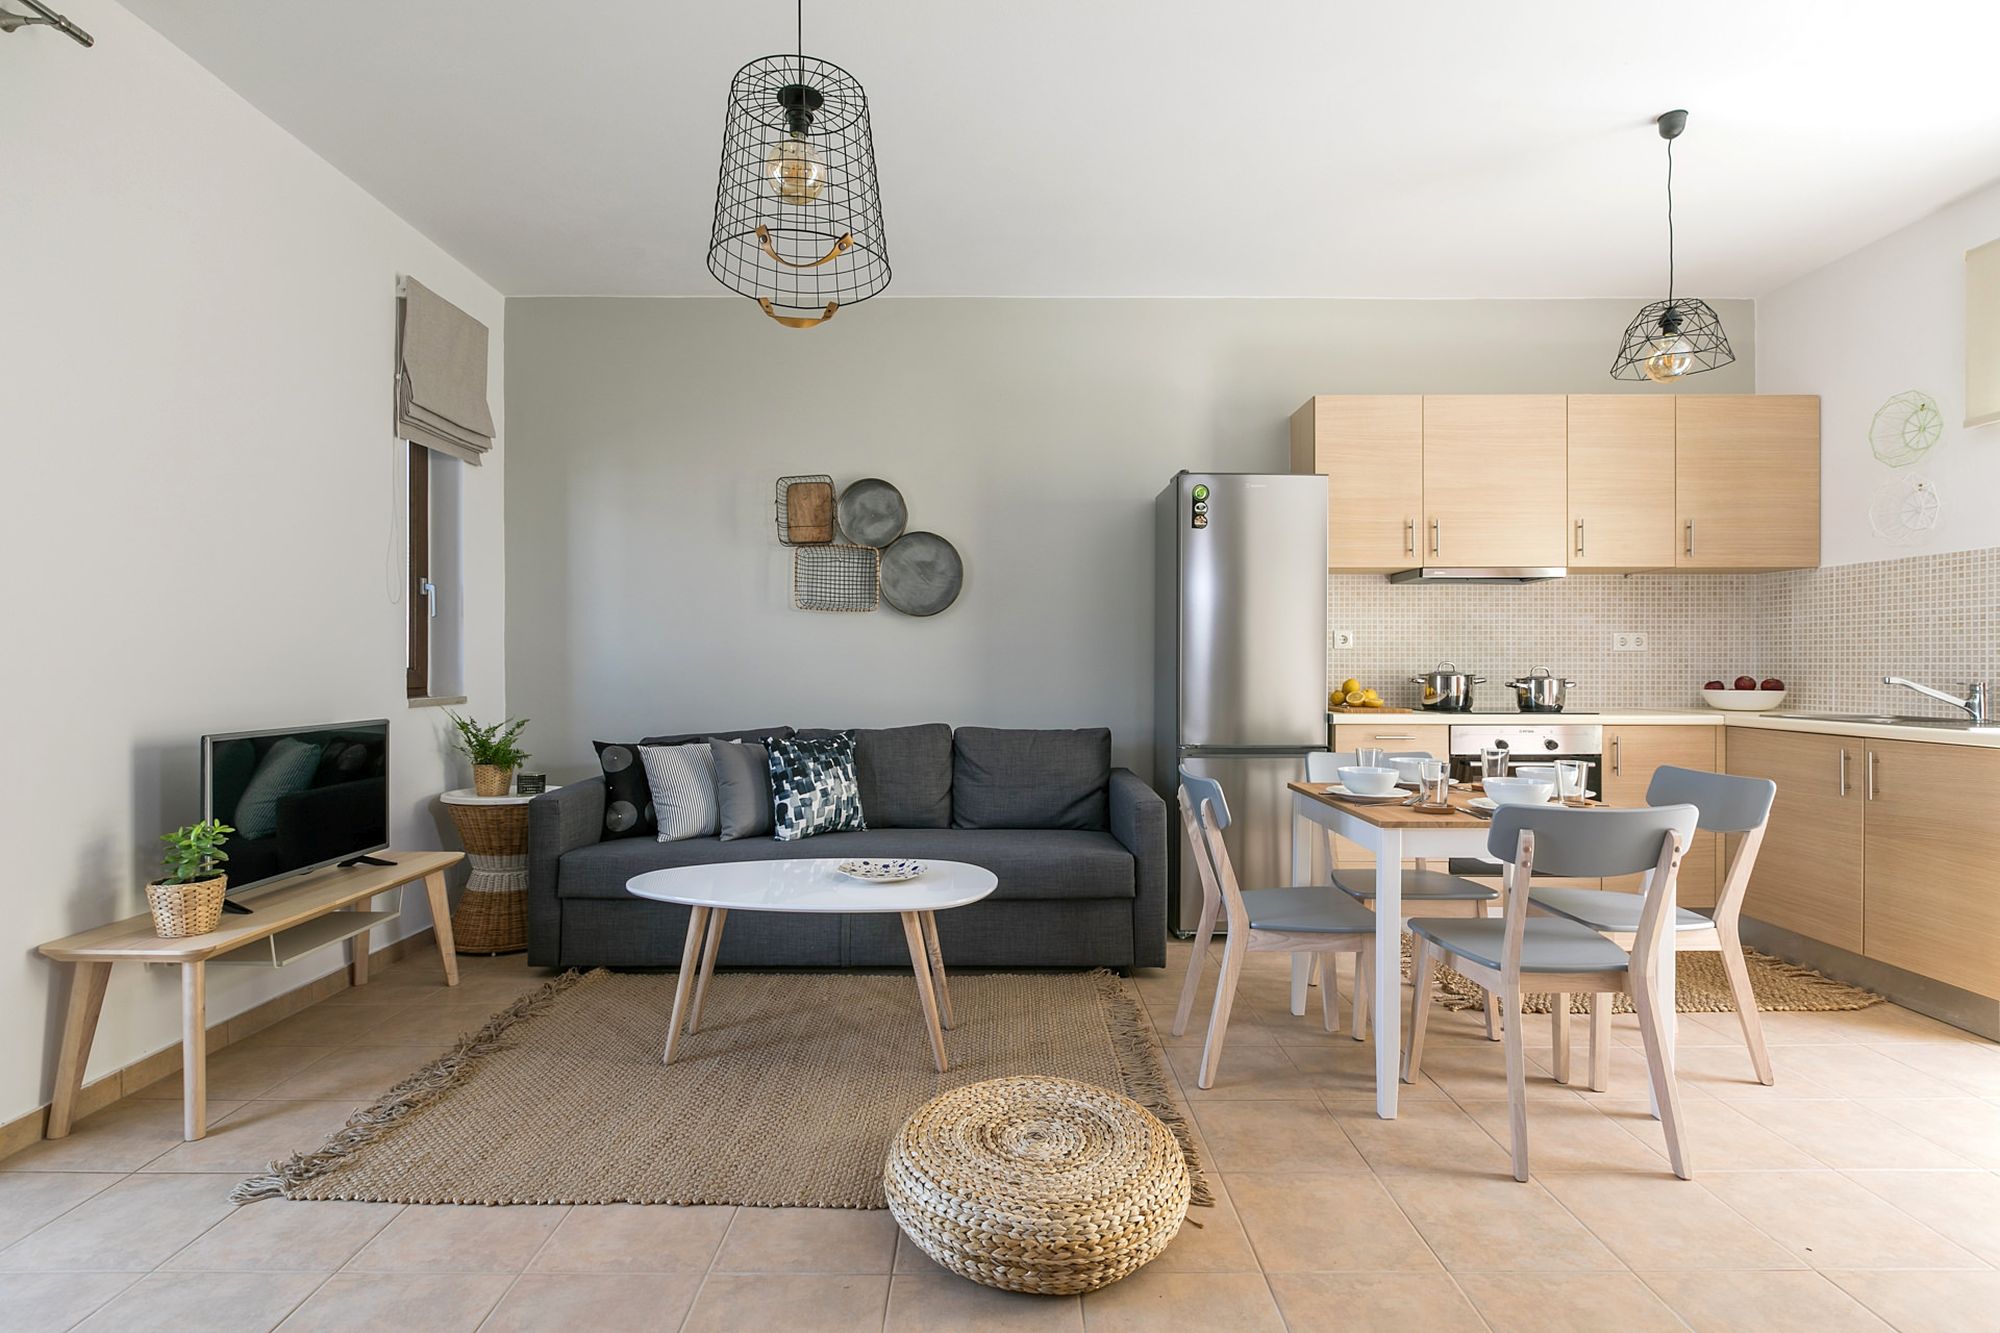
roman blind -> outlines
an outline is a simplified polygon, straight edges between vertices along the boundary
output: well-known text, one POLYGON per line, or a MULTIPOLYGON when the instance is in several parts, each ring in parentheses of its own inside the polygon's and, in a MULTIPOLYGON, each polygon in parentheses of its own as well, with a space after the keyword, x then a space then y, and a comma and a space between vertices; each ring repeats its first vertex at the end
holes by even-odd
POLYGON ((487 400, 488 330, 484 325, 415 280, 405 278, 398 303, 396 426, 399 437, 476 465, 491 447, 495 427, 487 400))
POLYGON ((1966 324, 1965 329, 1966 427, 1973 427, 2000 421, 2000 240, 1995 240, 1966 253, 1966 324))

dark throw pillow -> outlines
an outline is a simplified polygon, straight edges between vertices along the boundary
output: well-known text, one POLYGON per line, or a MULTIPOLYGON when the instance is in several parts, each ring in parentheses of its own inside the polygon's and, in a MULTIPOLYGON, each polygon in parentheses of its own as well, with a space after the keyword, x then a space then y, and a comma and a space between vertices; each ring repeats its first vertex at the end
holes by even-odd
POLYGON ((751 740, 731 741, 712 739, 710 744, 720 809, 719 837, 726 840, 771 835, 773 828, 771 789, 768 749, 764 742, 751 740))
POLYGON ((824 832, 866 829, 854 759, 854 733, 846 731, 825 739, 774 739, 768 746, 773 832, 778 841, 792 841, 824 832))
POLYGON ((605 840, 634 836, 656 837, 658 830, 648 777, 636 743, 614 743, 595 741, 595 747, 606 784, 605 810, 602 836, 605 840))

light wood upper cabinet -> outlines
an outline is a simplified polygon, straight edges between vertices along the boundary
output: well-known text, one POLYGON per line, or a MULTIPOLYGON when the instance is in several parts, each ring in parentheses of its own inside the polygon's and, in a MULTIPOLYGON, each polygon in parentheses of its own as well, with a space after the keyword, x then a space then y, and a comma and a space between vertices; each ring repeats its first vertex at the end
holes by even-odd
POLYGON ((1567 400, 1568 567, 1580 570, 1652 570, 1672 568, 1676 565, 1676 400, 1668 395, 1615 395, 1570 395, 1567 400))
POLYGON ((1818 397, 1797 395, 1681 395, 1676 397, 1676 568, 1696 570, 1760 570, 1816 567, 1820 562, 1820 405, 1818 397))
POLYGON ((2000 780, 2000 750, 1916 742, 1868 741, 1865 770, 1856 773, 1864 792, 1865 925, 1861 950, 1867 957, 1986 996, 2000 998, 2000 822, 1992 814, 1993 791, 2000 780))
POLYGON ((1863 742, 1841 736, 1741 729, 1733 731, 1726 742, 1728 772, 1774 780, 1777 790, 1766 833, 1743 905, 1743 915, 1858 954, 1863 952, 1863 742))
POLYGON ((1418 534, 1423 508, 1423 399, 1417 395, 1323 395, 1310 400, 1291 417, 1292 472, 1317 473, 1329 476, 1329 566, 1335 570, 1386 572, 1409 568, 1419 563, 1418 534))
POLYGON ((1563 395, 1427 396, 1423 400, 1423 490, 1426 521, 1418 535, 1421 564, 1448 567, 1562 567, 1566 560, 1566 407, 1563 395))
MULTIPOLYGON (((1718 741, 1723 729, 1711 725, 1667 726, 1607 726, 1604 730, 1604 768, 1600 778, 1603 798, 1610 806, 1635 807, 1647 805, 1647 792, 1655 772, 1664 765, 1712 773, 1717 770, 1718 741)), ((1719 841, 1713 833, 1698 832, 1683 857, 1677 885, 1677 902, 1681 907, 1706 908, 1714 906, 1718 887, 1719 841)), ((1606 878, 1605 888, 1638 893, 1643 875, 1606 878)))

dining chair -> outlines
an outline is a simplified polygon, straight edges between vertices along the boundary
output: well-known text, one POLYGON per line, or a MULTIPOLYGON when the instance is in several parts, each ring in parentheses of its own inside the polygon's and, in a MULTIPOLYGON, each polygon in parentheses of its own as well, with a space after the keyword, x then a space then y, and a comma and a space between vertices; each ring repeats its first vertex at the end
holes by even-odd
MULTIPOLYGON (((1666 994, 1661 973, 1679 866, 1700 814, 1692 804, 1615 810, 1543 806, 1503 806, 1493 815, 1487 850, 1502 863, 1508 894, 1500 919, 1418 918, 1408 923, 1418 942, 1410 1025, 1404 1053, 1403 1081, 1414 1082, 1420 1072, 1436 960, 1449 960, 1458 971, 1500 996, 1514 1177, 1529 1179, 1522 1013, 1524 982, 1552 996, 1552 1012, 1566 1015, 1572 994, 1627 993, 1634 996, 1653 1093, 1676 1177, 1691 1179, 1667 1018, 1672 997, 1666 994), (1629 952, 1588 926, 1557 916, 1528 916, 1534 874, 1586 878, 1650 872, 1629 952)), ((1593 1027, 1593 1040, 1608 1040, 1609 1033, 1593 1027)))
MULTIPOLYGON (((1203 889, 1203 903, 1180 1001, 1171 1030, 1176 1037, 1184 1033, 1217 923, 1226 929, 1224 953, 1197 1080, 1199 1088, 1211 1088, 1220 1060, 1233 1001, 1245 955, 1249 952, 1357 953, 1373 947, 1376 923, 1373 913, 1322 884, 1245 890, 1240 887, 1222 834, 1231 821, 1221 784, 1181 769, 1178 803, 1203 889)), ((1333 985, 1322 985, 1322 1012, 1326 1031, 1337 1031, 1337 991, 1333 985)))
MULTIPOLYGON (((1677 909, 1672 936, 1676 952, 1718 952, 1731 992, 1758 1082, 1769 1086, 1775 1080, 1739 934, 1739 919, 1747 887, 1763 839, 1777 786, 1770 780, 1664 766, 1656 770, 1647 791, 1648 806, 1693 805, 1699 812, 1698 829, 1719 835, 1741 835, 1711 917, 1689 909, 1677 909)), ((1644 894, 1550 886, 1531 891, 1531 908, 1589 927, 1626 948, 1632 947, 1644 905, 1644 894)), ((1611 996, 1593 992, 1591 1003, 1592 1053, 1589 1087, 1604 1092, 1608 1083, 1608 1031, 1611 1015, 1611 996)), ((1567 1049, 1555 1053, 1560 1071, 1566 1073, 1567 1049)), ((1567 1028, 1555 1034, 1567 1046, 1567 1028)))
MULTIPOLYGON (((1403 923, 1412 917, 1465 915, 1487 918, 1501 894, 1491 886, 1472 879, 1433 870, 1429 860, 1417 859, 1414 870, 1402 874, 1403 923)), ((1333 831, 1323 828, 1332 884, 1372 910, 1376 896, 1373 869, 1341 868, 1335 860, 1333 831)), ((1337 768, 1355 762, 1351 754, 1317 751, 1306 756, 1309 782, 1337 782, 1337 768)), ((1356 1003, 1361 1010, 1354 1023, 1357 1041, 1366 1030, 1367 959, 1357 964, 1356 1003)), ((1488 1040, 1500 1040, 1497 1000, 1489 990, 1484 1005, 1488 1040)), ((1425 751, 1400 751, 1387 754, 1385 758, 1436 758, 1425 751)))

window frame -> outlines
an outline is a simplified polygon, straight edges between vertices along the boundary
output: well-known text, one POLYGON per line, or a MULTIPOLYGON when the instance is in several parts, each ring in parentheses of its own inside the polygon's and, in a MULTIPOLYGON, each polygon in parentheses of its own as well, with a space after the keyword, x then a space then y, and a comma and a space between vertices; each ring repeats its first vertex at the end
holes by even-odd
POLYGON ((412 700, 430 697, 431 629, 435 614, 435 586, 431 579, 429 449, 422 445, 408 441, 406 522, 408 579, 405 597, 408 609, 406 679, 406 696, 412 700))

